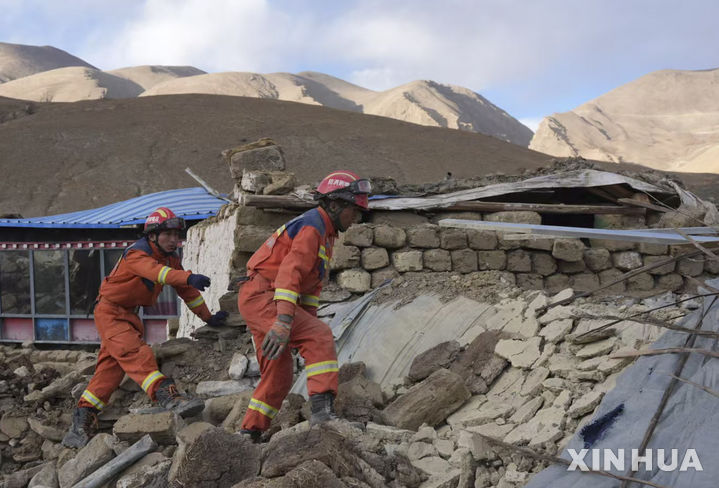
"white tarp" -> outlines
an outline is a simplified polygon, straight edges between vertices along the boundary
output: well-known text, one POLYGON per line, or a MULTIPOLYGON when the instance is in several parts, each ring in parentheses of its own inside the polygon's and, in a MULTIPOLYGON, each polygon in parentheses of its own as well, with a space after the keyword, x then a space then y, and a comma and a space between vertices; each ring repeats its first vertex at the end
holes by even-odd
MULTIPOLYGON (((653 468, 645 470, 646 464, 639 464, 640 469, 634 477, 668 487, 679 488, 716 488, 719 484, 719 463, 715 462, 719 449, 719 399, 695 386, 680 381, 674 388, 647 447, 652 450, 653 468), (683 460, 691 461, 689 449, 694 449, 704 471, 692 469, 680 471, 683 460), (671 471, 658 468, 658 449, 664 449, 663 467, 672 466, 672 449, 677 449, 677 467, 671 471)), ((563 459, 572 460, 567 450, 596 449, 600 456, 600 469, 604 469, 604 450, 609 449, 614 455, 623 454, 626 469, 631 468, 632 449, 638 449, 649 424, 680 361, 678 353, 641 357, 621 374, 614 389, 606 394, 589 425, 599 426, 597 439, 588 438, 586 430, 577 432, 561 455, 563 459), (613 420, 602 423, 597 420, 621 406, 622 410, 613 420)), ((618 480, 576 471, 568 471, 566 466, 553 465, 533 477, 525 488, 617 488, 619 484, 618 480)), ((719 359, 692 353, 678 376, 719 392, 719 359)), ((683 326, 694 328, 710 303, 714 303, 704 319, 702 330, 719 331, 719 300, 715 302, 708 298, 703 310, 698 310, 683 321, 683 326)), ((683 347, 687 334, 669 330, 651 348, 683 347)), ((694 347, 717 350, 716 339, 697 337, 694 347)), ((591 450, 584 458, 589 468, 593 467, 591 450)), ((606 471, 625 476, 625 471, 615 469, 606 471)), ((719 280, 712 280, 708 284, 719 288, 719 280)), ((630 484, 634 488, 640 485, 630 484)))
MULTIPOLYGON (((396 302, 367 306, 367 295, 354 302, 355 306, 346 308, 337 313, 330 324, 336 339, 339 364, 361 361, 367 366, 367 378, 384 386, 400 383, 408 373, 412 362, 417 355, 444 341, 455 340, 464 345, 469 343, 485 330, 486 321, 498 312, 496 307, 478 302, 461 296, 449 302, 443 302, 435 295, 423 295, 416 298, 411 304, 395 309, 396 302)), ((306 378, 304 372, 296 381, 292 389, 294 393, 306 394, 306 378)))

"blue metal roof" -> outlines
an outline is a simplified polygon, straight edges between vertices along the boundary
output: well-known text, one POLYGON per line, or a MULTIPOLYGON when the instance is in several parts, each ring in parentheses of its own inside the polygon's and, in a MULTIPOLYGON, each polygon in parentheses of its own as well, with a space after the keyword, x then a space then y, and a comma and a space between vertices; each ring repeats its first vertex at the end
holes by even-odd
POLYGON ((0 219, 0 227, 55 228, 119 228, 139 224, 143 224, 147 216, 159 207, 164 206, 170 208, 175 214, 188 220, 201 220, 216 215, 220 207, 228 202, 214 196, 201 187, 165 191, 142 196, 105 206, 100 208, 52 216, 14 219, 0 219))

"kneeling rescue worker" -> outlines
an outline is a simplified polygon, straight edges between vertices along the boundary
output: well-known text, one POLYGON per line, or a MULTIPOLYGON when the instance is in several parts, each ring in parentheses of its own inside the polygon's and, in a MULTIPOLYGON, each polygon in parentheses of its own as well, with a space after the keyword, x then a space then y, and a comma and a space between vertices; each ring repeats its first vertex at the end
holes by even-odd
POLYGON ((177 217, 169 208, 161 207, 148 216, 144 228, 144 236, 127 249, 112 271, 102 282, 94 311, 95 322, 101 342, 94 374, 83 393, 73 414, 72 424, 61 444, 77 448, 85 446, 97 425, 97 415, 107 404, 111 395, 119 386, 125 374, 141 386, 146 393, 163 408, 174 411, 183 417, 196 415, 205 408, 202 399, 191 398, 179 392, 174 381, 160 372, 152 350, 143 340, 144 326, 137 314, 139 307, 154 306, 165 284, 173 286, 189 308, 209 325, 218 326, 223 324, 227 316, 226 312, 211 314, 200 293, 210 285, 210 277, 184 270, 179 256, 176 252, 181 231, 185 229, 184 219, 177 217))
POLYGON ((371 190, 370 182, 349 171, 335 171, 323 179, 319 185, 315 197, 320 204, 282 226, 254 253, 247 265, 248 279, 241 287, 238 299, 239 310, 253 335, 257 353, 262 378, 254 391, 240 431, 257 441, 276 415, 291 387, 293 375, 292 349, 297 349, 304 359, 307 376, 307 388, 311 403, 311 425, 336 418, 333 405, 338 385, 338 364, 332 332, 329 326, 317 318, 318 297, 329 272, 329 265, 334 241, 338 231, 345 231, 351 224, 360 220, 361 212, 368 210, 368 195, 371 190))

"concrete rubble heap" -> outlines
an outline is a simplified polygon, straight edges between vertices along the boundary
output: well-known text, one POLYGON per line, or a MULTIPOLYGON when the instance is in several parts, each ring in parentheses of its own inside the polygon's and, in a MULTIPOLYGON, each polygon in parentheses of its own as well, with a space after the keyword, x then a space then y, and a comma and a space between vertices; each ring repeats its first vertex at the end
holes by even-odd
MULTIPOLYGON (((577 336, 608 322, 608 317, 633 315, 664 304, 673 304, 679 297, 672 294, 642 300, 626 298, 582 299, 569 306, 544 307, 573 293, 569 288, 552 297, 543 292, 522 290, 510 284, 494 285, 499 313, 486 325, 487 330, 465 345, 451 339, 417 355, 403 384, 384 387, 368 379, 364 363, 342 364, 337 409, 343 421, 309 428, 309 404, 299 395, 290 394, 261 444, 253 444, 237 433, 258 374, 249 334, 243 326, 198 331, 196 342, 182 337, 154 346, 163 371, 176 377, 182 388, 205 399, 207 407, 199 417, 184 420, 168 412, 147 410, 149 400, 133 382, 126 380, 100 418, 101 431, 83 450, 64 449, 59 443, 70 422, 70 411, 92 372, 94 353, 60 350, 42 351, 27 343, 22 347, 2 346, 0 354, 6 367, 1 384, 0 448, 5 487, 70 487, 86 479, 146 438, 149 451, 132 464, 116 471, 102 486, 127 488, 145 486, 209 486, 230 487, 305 486, 518 487, 546 465, 491 445, 483 435, 551 454, 556 454, 579 428, 589 421, 599 402, 631 360, 610 358, 615 351, 639 348, 657 338, 661 329, 640 318, 620 323, 586 340, 577 336)), ((665 321, 683 314, 699 303, 691 300, 642 316, 665 321)), ((435 287, 461 289, 459 274, 436 283, 435 287)), ((413 276, 396 290, 412 288, 423 294, 419 278, 413 276)))

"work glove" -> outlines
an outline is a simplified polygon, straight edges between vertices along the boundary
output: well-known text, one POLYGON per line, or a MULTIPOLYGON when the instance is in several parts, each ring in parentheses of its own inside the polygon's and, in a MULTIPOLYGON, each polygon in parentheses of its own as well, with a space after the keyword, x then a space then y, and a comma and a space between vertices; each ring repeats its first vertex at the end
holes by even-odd
POLYGON ((280 314, 277 317, 273 325, 265 336, 261 347, 262 353, 269 360, 275 359, 281 356, 290 340, 290 336, 291 324, 293 319, 290 315, 280 314))
POLYGON ((209 320, 205 323, 209 326, 216 327, 225 325, 225 322, 229 314, 225 311, 219 311, 211 316, 209 320))
POLYGON ((211 282, 210 278, 204 275, 200 274, 190 274, 187 280, 187 284, 195 288, 200 291, 204 291, 206 287, 210 286, 211 282))

